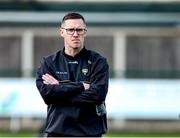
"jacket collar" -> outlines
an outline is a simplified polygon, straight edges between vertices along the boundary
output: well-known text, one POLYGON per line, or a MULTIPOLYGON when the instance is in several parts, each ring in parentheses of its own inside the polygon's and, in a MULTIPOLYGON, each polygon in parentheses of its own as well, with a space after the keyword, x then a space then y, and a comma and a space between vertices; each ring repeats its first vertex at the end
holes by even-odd
POLYGON ((80 52, 73 57, 69 55, 68 56, 65 52, 65 48, 64 47, 62 52, 65 57, 69 59, 74 59, 81 58, 84 54, 85 56, 85 54, 87 50, 85 47, 80 51, 80 52))

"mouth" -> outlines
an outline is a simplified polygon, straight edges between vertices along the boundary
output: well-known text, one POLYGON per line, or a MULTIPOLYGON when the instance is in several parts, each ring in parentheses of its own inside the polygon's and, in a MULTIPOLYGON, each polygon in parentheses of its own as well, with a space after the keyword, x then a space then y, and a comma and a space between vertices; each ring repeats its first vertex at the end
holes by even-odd
POLYGON ((80 40, 78 39, 74 39, 71 41, 76 42, 80 42, 80 40))
POLYGON ((80 43, 80 40, 76 39, 77 40, 72 40, 73 43, 78 44, 80 43))

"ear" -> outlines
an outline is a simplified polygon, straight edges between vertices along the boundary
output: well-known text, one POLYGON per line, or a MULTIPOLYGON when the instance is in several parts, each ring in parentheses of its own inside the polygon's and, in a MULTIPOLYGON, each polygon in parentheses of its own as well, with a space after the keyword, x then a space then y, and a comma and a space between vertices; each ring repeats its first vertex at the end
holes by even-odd
POLYGON ((87 30, 84 35, 85 38, 87 35, 87 30))
POLYGON ((61 28, 59 28, 58 32, 62 38, 63 36, 64 38, 64 30, 61 28))

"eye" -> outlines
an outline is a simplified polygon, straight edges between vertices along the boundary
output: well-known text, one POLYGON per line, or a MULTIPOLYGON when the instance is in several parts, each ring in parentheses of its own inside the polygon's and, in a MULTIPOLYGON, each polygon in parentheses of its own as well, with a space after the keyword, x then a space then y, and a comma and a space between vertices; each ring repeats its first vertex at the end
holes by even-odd
POLYGON ((74 28, 71 28, 67 29, 67 31, 72 32, 74 32, 74 28))
POLYGON ((78 32, 81 32, 85 30, 80 28, 75 30, 78 32))

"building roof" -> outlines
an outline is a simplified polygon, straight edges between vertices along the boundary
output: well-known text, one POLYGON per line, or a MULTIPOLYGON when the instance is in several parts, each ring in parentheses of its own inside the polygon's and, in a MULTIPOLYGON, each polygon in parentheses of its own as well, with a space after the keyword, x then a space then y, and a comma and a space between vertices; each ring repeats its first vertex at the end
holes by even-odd
POLYGON ((69 2, 64 3, 52 2, 45 2, 29 1, 25 2, 0 2, 0 26, 13 25, 31 25, 29 26, 36 25, 58 25, 65 13, 74 11, 82 13, 85 17, 88 24, 97 26, 100 25, 135 26, 141 25, 150 26, 174 26, 179 25, 180 21, 180 2, 171 2, 161 3, 155 2, 157 3, 151 2, 111 2, 113 3, 107 2, 102 3, 100 2, 93 3, 91 2, 73 2, 69 3, 69 2))

